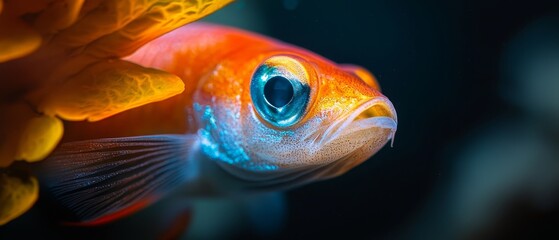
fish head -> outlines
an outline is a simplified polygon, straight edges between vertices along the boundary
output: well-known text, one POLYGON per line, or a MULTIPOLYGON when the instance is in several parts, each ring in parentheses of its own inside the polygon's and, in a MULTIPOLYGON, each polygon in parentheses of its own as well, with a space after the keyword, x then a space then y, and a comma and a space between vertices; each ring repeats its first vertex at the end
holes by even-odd
MULTIPOLYGON (((374 77, 364 69, 356 66, 338 65, 310 52, 276 51, 268 54, 261 54, 256 58, 242 61, 250 70, 230 71, 231 75, 222 85, 229 85, 230 97, 223 97, 223 91, 195 96, 194 108, 201 123, 200 134, 204 151, 230 169, 241 170, 245 176, 247 171, 259 173, 305 171, 323 168, 321 176, 325 178, 341 174, 369 158, 387 143, 394 135, 397 125, 396 111, 388 98, 382 95, 374 77), (230 87, 236 81, 237 86, 230 87)), ((216 87, 216 81, 206 80, 199 88, 216 87)), ((210 78, 217 77, 219 73, 214 72, 210 78)), ((219 68, 229 68, 226 64, 219 68)))

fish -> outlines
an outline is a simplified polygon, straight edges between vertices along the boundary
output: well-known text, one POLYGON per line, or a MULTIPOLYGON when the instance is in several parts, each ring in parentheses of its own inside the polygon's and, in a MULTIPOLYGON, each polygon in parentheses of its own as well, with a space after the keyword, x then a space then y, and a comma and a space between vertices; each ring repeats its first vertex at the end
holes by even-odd
MULTIPOLYGON (((65 121, 65 133, 61 143, 48 158, 40 162, 39 176, 46 189, 60 205, 72 212, 78 222, 91 225, 106 223, 133 213, 169 195, 178 194, 185 196, 213 196, 284 190, 341 175, 370 158, 392 139, 397 129, 397 115, 393 104, 382 93, 374 76, 364 68, 354 65, 338 64, 308 50, 254 33, 234 28, 206 23, 193 23, 168 33, 146 44, 124 59, 139 66, 160 70, 178 76, 184 84, 184 91, 167 99, 139 106, 95 122, 81 121, 65 121)), ((107 89, 107 94, 118 94, 107 89)), ((144 84, 139 77, 138 84, 144 84)))

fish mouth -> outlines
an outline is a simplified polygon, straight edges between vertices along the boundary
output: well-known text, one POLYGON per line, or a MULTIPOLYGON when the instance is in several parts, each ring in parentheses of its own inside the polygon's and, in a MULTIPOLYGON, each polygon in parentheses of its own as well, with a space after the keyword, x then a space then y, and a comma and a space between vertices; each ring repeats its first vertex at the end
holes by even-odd
POLYGON ((321 144, 326 144, 340 137, 360 131, 371 129, 387 129, 391 131, 387 140, 392 139, 392 142, 397 128, 397 115, 394 107, 390 101, 385 97, 376 97, 362 103, 352 111, 341 116, 330 125, 325 131, 319 143, 321 144))

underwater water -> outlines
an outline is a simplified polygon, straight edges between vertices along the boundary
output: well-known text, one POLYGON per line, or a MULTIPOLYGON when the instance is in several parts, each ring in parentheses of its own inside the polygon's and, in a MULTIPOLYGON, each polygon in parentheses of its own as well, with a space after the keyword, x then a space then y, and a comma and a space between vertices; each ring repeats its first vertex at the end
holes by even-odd
POLYGON ((61 239, 157 239, 166 237, 166 231, 179 231, 181 239, 534 239, 559 239, 559 88, 559 2, 548 0, 519 1, 477 0, 435 1, 389 0, 365 1, 274 0, 270 1, 238 0, 201 21, 234 26, 259 33, 308 49, 336 62, 357 64, 371 71, 377 79, 384 95, 388 97, 398 112, 398 130, 392 147, 388 144, 370 159, 341 176, 280 192, 224 198, 214 197, 195 200, 181 198, 165 199, 148 208, 122 220, 102 226, 90 227, 64 226, 57 222, 63 211, 53 207, 47 198, 41 198, 30 211, 0 228, 0 239, 54 238, 61 239))

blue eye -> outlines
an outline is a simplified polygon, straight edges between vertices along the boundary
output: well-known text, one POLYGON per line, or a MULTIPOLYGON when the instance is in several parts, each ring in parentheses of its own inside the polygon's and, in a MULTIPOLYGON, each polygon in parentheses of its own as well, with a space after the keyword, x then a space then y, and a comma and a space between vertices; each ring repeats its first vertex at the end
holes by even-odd
POLYGON ((279 76, 275 76, 267 81, 264 87, 264 96, 268 103, 272 105, 273 107, 280 108, 288 104, 292 99, 294 95, 294 91, 293 86, 289 80, 284 77, 279 76))
POLYGON ((305 115, 310 98, 309 75, 303 65, 294 58, 286 56, 276 56, 266 60, 259 65, 252 77, 250 87, 252 101, 257 112, 262 118, 270 124, 276 127, 283 128, 289 127, 300 121, 305 115))

